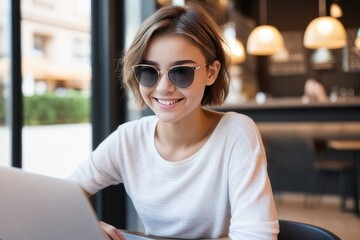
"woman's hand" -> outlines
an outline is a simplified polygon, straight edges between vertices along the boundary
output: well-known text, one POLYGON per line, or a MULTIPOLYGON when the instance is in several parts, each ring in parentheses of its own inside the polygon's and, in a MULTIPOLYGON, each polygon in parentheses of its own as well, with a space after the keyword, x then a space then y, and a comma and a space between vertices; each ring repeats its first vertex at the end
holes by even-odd
POLYGON ((117 228, 102 221, 101 220, 98 224, 102 230, 106 240, 126 240, 122 235, 120 231, 117 228))

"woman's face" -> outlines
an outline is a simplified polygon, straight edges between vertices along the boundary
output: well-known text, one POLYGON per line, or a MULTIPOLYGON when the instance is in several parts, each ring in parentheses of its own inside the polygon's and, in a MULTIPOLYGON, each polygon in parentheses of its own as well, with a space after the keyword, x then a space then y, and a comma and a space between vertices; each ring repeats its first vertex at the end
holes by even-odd
POLYGON ((212 84, 216 79, 220 64, 217 60, 205 67, 206 62, 205 58, 200 49, 185 37, 173 34, 167 34, 152 39, 145 54, 144 63, 155 66, 159 70, 164 71, 168 71, 171 67, 180 65, 185 66, 191 66, 193 67, 204 66, 195 71, 194 80, 191 86, 187 88, 179 88, 173 85, 169 79, 167 72, 162 75, 155 87, 145 87, 140 84, 140 93, 145 102, 163 122, 177 122, 197 110, 200 110, 205 87, 212 84))

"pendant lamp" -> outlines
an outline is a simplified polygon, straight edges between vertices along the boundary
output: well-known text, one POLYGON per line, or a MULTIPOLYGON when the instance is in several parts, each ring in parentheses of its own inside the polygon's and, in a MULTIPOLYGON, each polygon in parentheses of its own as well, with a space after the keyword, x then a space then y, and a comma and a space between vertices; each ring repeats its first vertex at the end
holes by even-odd
POLYGON ((360 49, 360 27, 357 33, 357 36, 355 40, 355 47, 358 49, 360 49))
POLYGON ((232 65, 233 64, 238 64, 244 62, 246 58, 245 50, 243 45, 236 37, 236 26, 234 22, 228 22, 225 26, 223 31, 224 35, 227 45, 225 45, 225 49, 229 55, 231 60, 232 65))
POLYGON ((343 13, 342 14, 342 10, 340 6, 337 2, 336 0, 335 2, 333 2, 330 6, 330 16, 336 18, 342 17, 343 13))
MULTIPOLYGON (((260 25, 253 30, 250 34, 248 39, 246 48, 248 53, 252 55, 271 55, 277 53, 281 51, 285 48, 284 45, 284 40, 281 34, 278 29, 273 26, 269 25, 260 25)), ((260 12, 260 23, 263 24, 266 22, 267 6, 266 0, 259 0, 260 12)))
POLYGON ((274 27, 270 25, 262 25, 257 27, 250 33, 247 44, 247 51, 249 54, 256 55, 271 55, 279 52, 284 49, 284 41, 282 36, 280 32, 274 27))
POLYGON ((229 22, 224 25, 223 32, 225 39, 226 43, 227 43, 224 47, 228 54, 229 54, 231 61, 232 64, 238 64, 244 62, 246 58, 245 50, 243 44, 236 37, 236 25, 234 21, 233 23, 233 17, 234 6, 232 1, 227 2, 228 17, 229 15, 229 22))
POLYGON ((333 17, 325 16, 326 0, 319 0, 319 7, 320 17, 315 19, 310 22, 305 31, 303 43, 306 48, 315 49, 323 47, 323 48, 332 49, 341 48, 346 46, 346 32, 344 27, 340 21, 333 17))

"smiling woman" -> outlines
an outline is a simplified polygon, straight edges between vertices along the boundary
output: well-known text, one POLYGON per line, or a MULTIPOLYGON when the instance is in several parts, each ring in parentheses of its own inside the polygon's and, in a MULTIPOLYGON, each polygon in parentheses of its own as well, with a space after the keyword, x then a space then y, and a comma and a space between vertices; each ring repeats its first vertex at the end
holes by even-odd
MULTIPOLYGON (((121 124, 111 135, 107 137, 73 173, 69 178, 79 183, 89 197, 110 185, 123 184, 137 211, 144 225, 146 234, 168 238, 197 239, 237 239, 276 240, 279 229, 271 187, 267 172, 266 155, 259 132, 254 122, 247 116, 232 112, 224 113, 210 110, 204 107, 222 104, 227 96, 229 84, 228 71, 229 59, 223 46, 224 40, 218 27, 205 7, 199 3, 191 1, 185 7, 175 6, 163 7, 148 18, 140 28, 122 61, 123 71, 123 83, 131 90, 140 106, 147 104, 155 114, 121 124)), ((100 225, 105 235, 114 240, 122 239, 121 233, 114 227, 102 221, 100 225)))

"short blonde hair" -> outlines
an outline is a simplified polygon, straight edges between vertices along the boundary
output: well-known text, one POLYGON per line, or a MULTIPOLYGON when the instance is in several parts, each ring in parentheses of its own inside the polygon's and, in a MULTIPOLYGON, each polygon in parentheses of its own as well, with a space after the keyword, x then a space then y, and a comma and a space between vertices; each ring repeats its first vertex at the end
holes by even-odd
POLYGON ((137 103, 142 107, 145 103, 141 96, 138 83, 135 78, 133 71, 131 67, 142 62, 147 49, 151 40, 156 36, 163 34, 177 34, 185 37, 195 44, 202 52, 207 62, 211 63, 218 60, 221 64, 218 76, 213 85, 206 86, 201 103, 203 105, 219 105, 223 103, 229 91, 229 74, 228 70, 229 64, 229 58, 223 47, 225 42, 219 27, 211 17, 208 11, 204 7, 197 3, 190 3, 184 7, 178 6, 168 6, 161 8, 148 18, 144 22, 137 33, 128 51, 124 55, 122 64, 123 82, 132 92, 137 103))

